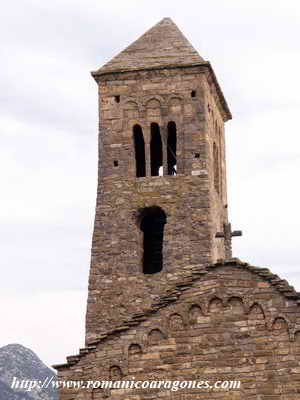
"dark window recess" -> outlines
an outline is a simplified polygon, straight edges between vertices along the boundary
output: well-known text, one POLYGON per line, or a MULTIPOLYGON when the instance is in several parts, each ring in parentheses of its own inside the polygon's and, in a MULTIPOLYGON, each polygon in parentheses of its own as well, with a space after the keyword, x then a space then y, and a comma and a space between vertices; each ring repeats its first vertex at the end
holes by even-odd
POLYGON ((140 228, 144 234, 143 247, 144 252, 143 257, 143 274, 154 274, 162 271, 163 267, 163 247, 164 227, 167 221, 166 215, 164 211, 159 207, 153 206, 155 207, 150 207, 143 210, 143 216, 141 221, 140 228))
POLYGON ((214 170, 214 185, 217 192, 218 194, 219 192, 220 185, 219 176, 219 152, 216 143, 214 143, 213 148, 213 152, 214 170))
POLYGON ((145 146, 143 134, 142 129, 140 125, 135 125, 133 128, 133 134, 135 151, 136 167, 136 177, 145 177, 146 175, 145 153, 145 146))
POLYGON ((193 90, 191 93, 191 97, 194 98, 196 97, 196 90, 193 90))
POLYGON ((195 158, 200 158, 200 153, 195 153, 195 158))
POLYGON ((160 128, 158 124, 156 123, 152 123, 151 126, 151 140, 150 144, 151 172, 151 176, 159 176, 159 170, 162 165, 163 159, 162 146, 162 142, 160 132, 160 128))
POLYGON ((114 98, 116 103, 120 103, 120 95, 116 95, 114 98))
POLYGON ((117 160, 114 160, 114 165, 116 168, 119 164, 117 160))
POLYGON ((177 134, 176 123, 172 121, 168 123, 168 133, 167 150, 168 170, 168 175, 176 175, 177 159, 176 160, 177 139, 177 134))

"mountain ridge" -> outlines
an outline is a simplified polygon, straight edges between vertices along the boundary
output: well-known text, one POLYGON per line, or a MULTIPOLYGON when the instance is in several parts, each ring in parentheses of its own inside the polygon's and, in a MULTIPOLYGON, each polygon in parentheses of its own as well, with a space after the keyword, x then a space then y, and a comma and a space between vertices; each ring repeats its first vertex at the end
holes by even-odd
POLYGON ((44 381, 47 377, 48 379, 52 376, 55 376, 55 372, 44 364, 36 354, 30 349, 18 343, 11 343, 0 348, 0 400, 58 400, 58 391, 51 385, 47 388, 42 389, 34 388, 30 391, 23 387, 21 387, 21 381, 44 381), (19 385, 15 385, 15 388, 12 388, 13 378, 19 385))

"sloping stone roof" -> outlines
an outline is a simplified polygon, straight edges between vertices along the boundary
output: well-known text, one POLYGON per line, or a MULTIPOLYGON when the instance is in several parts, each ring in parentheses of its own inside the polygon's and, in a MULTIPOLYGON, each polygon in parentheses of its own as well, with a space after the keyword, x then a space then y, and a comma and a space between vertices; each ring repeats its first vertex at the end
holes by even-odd
POLYGON ((275 289, 289 300, 294 300, 297 305, 300 306, 300 293, 295 291, 294 287, 290 286, 287 281, 282 279, 277 275, 273 274, 268 268, 255 267, 243 262, 236 258, 226 260, 221 260, 214 264, 204 266, 196 267, 189 272, 181 281, 175 283, 174 287, 161 297, 157 303, 152 304, 151 308, 144 312, 135 314, 129 319, 125 321, 118 327, 100 336, 96 339, 89 343, 86 347, 81 349, 78 355, 71 356, 67 357, 67 363, 52 366, 59 371, 70 367, 76 364, 87 354, 96 350, 98 344, 110 338, 114 335, 130 329, 139 325, 161 309, 179 300, 181 293, 193 287, 193 283, 205 275, 210 271, 223 266, 234 266, 238 268, 244 269, 262 278, 262 280, 268 281, 275 289))
POLYGON ((165 18, 153 27, 128 47, 98 70, 92 73, 95 75, 99 75, 114 72, 119 72, 140 70, 160 67, 179 67, 197 65, 206 63, 185 37, 174 22, 169 18, 165 18))

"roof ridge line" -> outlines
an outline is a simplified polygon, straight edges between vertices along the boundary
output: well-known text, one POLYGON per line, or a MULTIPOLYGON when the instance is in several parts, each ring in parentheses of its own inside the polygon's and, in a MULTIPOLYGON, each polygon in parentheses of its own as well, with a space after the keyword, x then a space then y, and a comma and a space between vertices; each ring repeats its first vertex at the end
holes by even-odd
POLYGON ((96 71, 91 71, 91 75, 94 77, 107 75, 111 74, 128 73, 133 72, 147 71, 158 70, 169 69, 186 68, 190 68, 200 66, 206 66, 211 65, 209 61, 205 60, 204 59, 201 63, 197 62, 188 64, 188 63, 183 65, 173 64, 168 64, 160 66, 146 67, 142 68, 130 69, 127 70, 125 69, 106 71, 101 72, 101 69, 95 70, 96 71))

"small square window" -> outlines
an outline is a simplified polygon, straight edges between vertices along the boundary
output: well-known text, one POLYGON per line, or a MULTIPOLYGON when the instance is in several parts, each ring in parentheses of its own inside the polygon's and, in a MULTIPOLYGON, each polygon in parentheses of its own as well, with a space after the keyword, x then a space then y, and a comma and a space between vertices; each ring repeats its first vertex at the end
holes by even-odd
POLYGON ((114 98, 116 103, 120 103, 120 95, 116 95, 114 98))
POLYGON ((196 94, 196 90, 193 90, 191 93, 191 97, 194 98, 195 98, 197 93, 196 94))
POLYGON ((114 167, 118 167, 119 164, 117 160, 114 160, 114 167))
POLYGON ((200 153, 195 153, 195 158, 200 158, 200 153))

